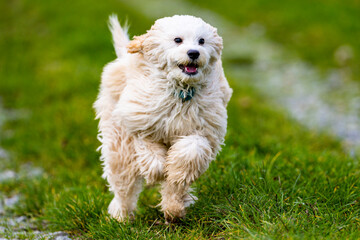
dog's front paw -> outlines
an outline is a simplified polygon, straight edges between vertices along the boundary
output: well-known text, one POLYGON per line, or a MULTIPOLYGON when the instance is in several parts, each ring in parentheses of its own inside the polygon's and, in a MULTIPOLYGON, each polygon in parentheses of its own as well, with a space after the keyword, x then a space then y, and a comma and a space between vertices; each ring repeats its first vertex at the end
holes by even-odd
POLYGON ((165 222, 166 224, 173 223, 177 223, 181 221, 185 216, 186 212, 185 208, 186 208, 195 203, 195 201, 199 199, 198 198, 190 193, 186 193, 182 199, 183 203, 174 201, 166 204, 167 209, 165 210, 164 211, 165 222))
POLYGON ((130 220, 134 218, 134 216, 133 212, 128 212, 126 208, 122 207, 116 198, 114 198, 111 202, 108 208, 108 212, 110 215, 110 216, 114 218, 120 222, 122 222, 128 219, 130 219, 130 220))
POLYGON ((184 207, 177 209, 169 209, 164 211, 165 224, 175 223, 179 223, 185 216, 186 212, 184 207))
MULTIPOLYGON (((172 192, 168 195, 163 193, 163 198, 160 204, 161 205, 161 209, 164 213, 164 216, 166 223, 174 223, 178 222, 185 217, 186 213, 184 202, 183 198, 177 195, 172 192)), ((171 189, 174 190, 176 189, 171 189)))

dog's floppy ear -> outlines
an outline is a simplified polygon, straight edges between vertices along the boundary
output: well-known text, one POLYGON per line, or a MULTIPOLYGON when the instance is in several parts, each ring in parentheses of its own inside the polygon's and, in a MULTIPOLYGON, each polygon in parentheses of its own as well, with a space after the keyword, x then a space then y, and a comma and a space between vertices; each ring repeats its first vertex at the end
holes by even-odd
POLYGON ((218 54, 221 54, 221 52, 223 48, 223 41, 222 37, 219 36, 217 32, 217 29, 215 28, 213 28, 213 37, 215 46, 215 50, 216 50, 218 54))
POLYGON ((143 43, 147 35, 148 34, 142 34, 144 35, 136 36, 135 36, 133 40, 128 43, 127 48, 128 53, 135 53, 142 52, 143 48, 143 43))

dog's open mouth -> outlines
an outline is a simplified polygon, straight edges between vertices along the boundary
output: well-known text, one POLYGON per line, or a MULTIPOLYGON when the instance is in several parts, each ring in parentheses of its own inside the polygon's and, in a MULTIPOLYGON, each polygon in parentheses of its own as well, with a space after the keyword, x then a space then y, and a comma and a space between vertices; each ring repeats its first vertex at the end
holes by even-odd
POLYGON ((198 65, 193 63, 191 63, 187 65, 180 64, 179 67, 183 72, 189 75, 194 75, 198 73, 198 65))

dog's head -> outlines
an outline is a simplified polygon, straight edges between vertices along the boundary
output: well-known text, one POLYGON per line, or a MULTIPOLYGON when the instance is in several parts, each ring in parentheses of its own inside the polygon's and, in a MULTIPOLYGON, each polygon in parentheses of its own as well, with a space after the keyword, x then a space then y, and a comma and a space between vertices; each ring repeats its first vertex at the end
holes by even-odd
POLYGON ((141 53, 146 60, 156 65, 160 71, 165 71, 168 79, 175 80, 184 84, 190 84, 204 81, 211 70, 216 61, 220 58, 222 49, 222 39, 217 33, 216 29, 199 18, 185 15, 176 15, 172 17, 168 17, 157 20, 150 30, 145 34, 134 38, 127 47, 129 53, 141 53))

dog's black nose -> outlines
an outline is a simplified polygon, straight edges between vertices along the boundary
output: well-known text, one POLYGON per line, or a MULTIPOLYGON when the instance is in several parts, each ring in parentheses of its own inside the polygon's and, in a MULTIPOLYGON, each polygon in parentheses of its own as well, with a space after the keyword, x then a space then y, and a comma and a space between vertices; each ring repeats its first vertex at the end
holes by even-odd
POLYGON ((195 50, 192 50, 192 49, 188 51, 187 54, 188 55, 190 59, 194 60, 198 58, 200 54, 199 51, 195 50))

